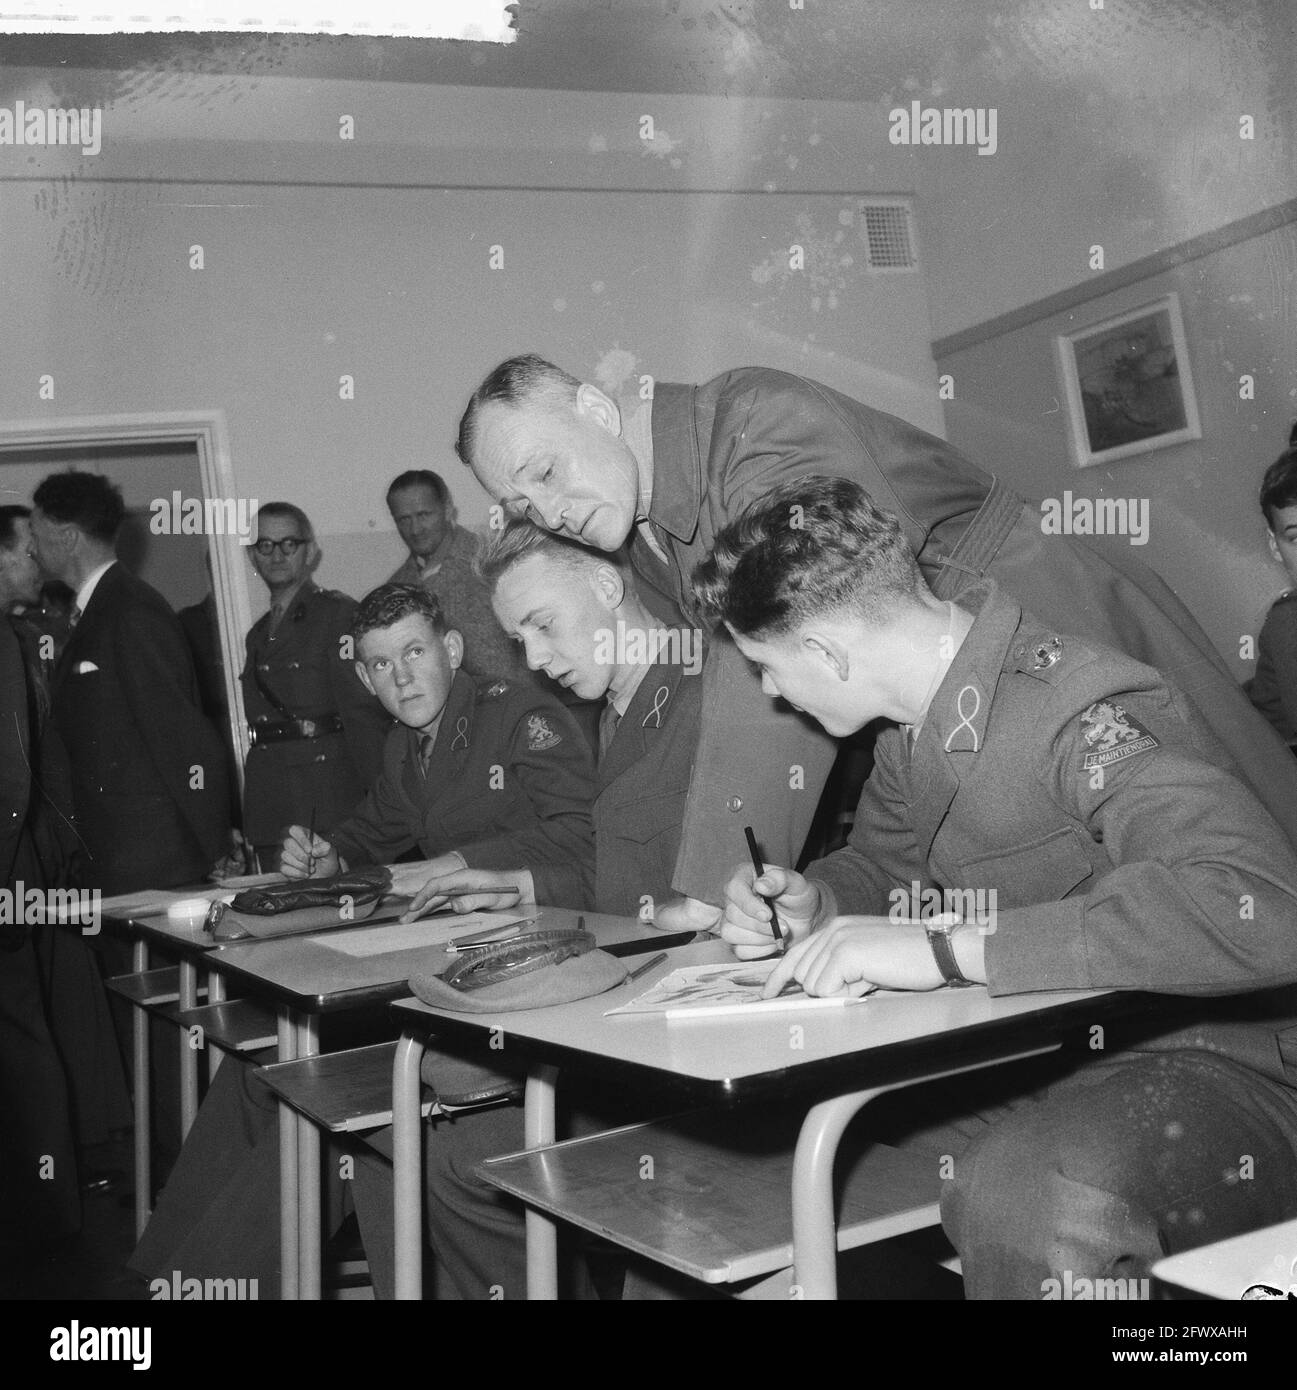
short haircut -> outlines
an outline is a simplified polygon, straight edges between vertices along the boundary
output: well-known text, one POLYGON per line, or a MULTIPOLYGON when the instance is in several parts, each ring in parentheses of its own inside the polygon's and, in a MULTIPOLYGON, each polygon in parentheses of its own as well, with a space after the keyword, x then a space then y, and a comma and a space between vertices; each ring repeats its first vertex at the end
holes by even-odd
POLYGON ((840 478, 812 477, 786 482, 751 503, 741 515, 718 532, 712 553, 694 572, 694 591, 711 619, 723 621, 741 635, 759 638, 783 636, 815 617, 843 611, 875 625, 889 619, 898 605, 921 594, 926 586, 896 516, 875 506, 862 486, 840 478))
POLYGON ((474 571, 492 593, 505 573, 518 564, 532 557, 545 557, 572 569, 589 568, 602 564, 611 564, 624 572, 626 568, 621 552, 613 554, 593 549, 544 529, 525 519, 519 519, 491 532, 474 562, 474 571))
POLYGON ((421 615, 428 619, 435 633, 441 637, 448 629, 441 606, 435 595, 421 586, 386 583, 369 592, 359 603, 351 627, 352 639, 358 644, 361 637, 369 632, 389 628, 412 614, 421 615))
POLYGON ((471 467, 477 440, 479 414, 483 406, 494 403, 518 406, 543 398, 553 405, 574 404, 576 393, 582 383, 579 379, 536 354, 525 354, 510 358, 498 365, 475 390, 461 418, 455 449, 462 462, 471 467))
POLYGON ((258 521, 263 517, 277 517, 290 519, 300 531, 304 540, 311 541, 315 539, 312 524, 303 510, 294 504, 284 501, 273 501, 259 505, 257 512, 258 521))
POLYGON ((450 495, 447 485, 440 475, 430 470, 409 470, 396 477, 388 486, 385 496, 389 503, 394 493, 416 487, 424 487, 432 492, 439 506, 444 509, 450 505, 450 495))
POLYGON ((72 524, 93 539, 110 544, 114 541, 125 515, 125 506, 120 488, 104 475, 70 470, 49 475, 39 484, 33 495, 34 504, 41 512, 60 524, 72 524))
POLYGON ((1273 528, 1275 511, 1297 503, 1297 424, 1294 425, 1289 438, 1289 447, 1266 471, 1260 488, 1259 503, 1267 524, 1273 528))
POLYGON ((0 548, 11 550, 15 549, 18 543, 18 532, 17 521, 30 518, 30 509, 23 505, 12 504, 0 507, 0 548))

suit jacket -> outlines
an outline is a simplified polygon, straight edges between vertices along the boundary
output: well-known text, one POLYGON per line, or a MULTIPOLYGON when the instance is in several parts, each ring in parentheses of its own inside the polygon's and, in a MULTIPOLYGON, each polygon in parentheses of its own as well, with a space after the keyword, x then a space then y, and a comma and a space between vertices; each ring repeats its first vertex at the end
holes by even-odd
POLYGON ((905 732, 891 725, 876 740, 874 769, 862 794, 849 844, 806 870, 832 890, 838 912, 901 916, 930 915, 920 895, 929 888, 958 891, 948 905, 962 914, 994 908, 985 941, 990 994, 1093 988, 1132 989, 1193 996, 1241 996, 1195 1004, 1193 1024, 1141 1041, 1140 1047, 1210 1050, 1291 1085, 1297 1082, 1297 860, 1278 826, 1230 768, 1230 760, 1183 694, 1157 672, 1114 651, 1062 634, 1022 610, 992 583, 960 596, 977 618, 933 700, 911 751, 905 732))
POLYGON ((228 832, 228 789, 220 737, 202 714, 192 662, 180 624, 163 597, 116 562, 103 575, 61 655, 53 682, 51 723, 63 741, 70 763, 72 812, 82 858, 80 885, 117 893, 200 880, 223 851, 228 832))
POLYGON ((256 676, 296 719, 317 719, 325 715, 341 715, 342 732, 253 746, 245 768, 244 832, 254 846, 276 842, 289 824, 309 825, 314 811, 316 828, 324 834, 350 813, 380 772, 384 745, 393 721, 358 679, 348 638, 357 603, 343 593, 320 589, 308 578, 293 599, 272 636, 269 612, 255 623, 246 637, 246 662, 241 678, 246 713, 253 731, 259 723, 281 723, 286 716, 263 694, 256 676))
MULTIPOLYGON (((597 794, 593 808, 596 864, 594 905, 597 911, 618 915, 646 917, 672 895, 671 878, 676 861, 702 705, 702 675, 689 673, 683 665, 664 660, 652 666, 645 674, 597 767, 597 794)), ((742 849, 742 837, 731 849, 736 856, 742 849)))
MULTIPOLYGON (((645 584, 692 622, 699 622, 691 587, 692 568, 710 552, 716 532, 754 500, 784 481, 811 475, 847 477, 861 484, 878 505, 895 513, 937 596, 950 599, 985 575, 1028 602, 1043 621, 1127 653, 1171 676, 1203 717, 1235 766, 1297 847, 1297 765, 1249 703, 1197 622, 1155 574, 1135 561, 1118 565, 1069 535, 1042 535, 1041 514, 943 442, 904 422, 803 378, 761 368, 743 368, 698 386, 657 383, 652 406, 654 484, 648 522, 670 559, 665 566, 637 532, 629 540, 631 562, 645 584)), ((739 854, 741 825, 753 823, 770 863, 796 863, 836 749, 817 725, 763 696, 758 678, 723 633, 717 633, 705 669, 702 725, 674 885, 678 891, 716 903, 739 854)))
POLYGON ((531 869, 539 902, 569 907, 589 907, 594 857, 590 808, 594 787, 593 757, 589 745, 565 710, 552 698, 502 680, 482 688, 462 669, 456 673, 440 721, 427 774, 421 771, 417 731, 398 725, 387 737, 382 772, 361 805, 328 838, 348 864, 389 863, 416 844, 426 858, 457 849, 471 868, 531 869))

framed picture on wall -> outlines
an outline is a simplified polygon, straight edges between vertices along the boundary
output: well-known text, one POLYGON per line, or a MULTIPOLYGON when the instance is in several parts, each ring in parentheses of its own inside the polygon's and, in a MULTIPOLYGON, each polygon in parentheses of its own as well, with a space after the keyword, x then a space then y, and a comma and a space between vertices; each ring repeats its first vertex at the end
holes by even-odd
POLYGON ((1177 294, 1171 292, 1150 303, 1055 338, 1059 369, 1067 405, 1069 434, 1074 463, 1080 467, 1101 465, 1202 437, 1177 294))

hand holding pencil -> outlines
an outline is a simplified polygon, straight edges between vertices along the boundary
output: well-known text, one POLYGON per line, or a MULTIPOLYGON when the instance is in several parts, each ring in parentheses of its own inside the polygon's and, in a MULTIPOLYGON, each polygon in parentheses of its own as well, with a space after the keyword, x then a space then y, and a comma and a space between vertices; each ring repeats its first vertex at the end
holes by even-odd
POLYGON ((787 946, 803 939, 817 927, 822 905, 817 887, 797 872, 778 866, 765 866, 759 874, 752 863, 738 866, 724 891, 725 906, 719 935, 733 948, 738 959, 752 959, 769 956, 778 949, 773 921, 776 914, 787 946))

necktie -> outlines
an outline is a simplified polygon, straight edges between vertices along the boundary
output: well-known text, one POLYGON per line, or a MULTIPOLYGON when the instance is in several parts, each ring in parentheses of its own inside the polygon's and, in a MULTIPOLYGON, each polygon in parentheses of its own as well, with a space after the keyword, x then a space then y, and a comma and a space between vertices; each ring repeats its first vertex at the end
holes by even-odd
POLYGON ((419 761, 422 775, 426 778, 432 759, 433 751, 435 744, 435 736, 430 734, 419 734, 419 761))
POLYGON ((605 756, 610 746, 621 718, 621 715, 610 700, 605 705, 601 712, 599 726, 599 749, 601 758, 605 756))
POLYGON ((274 635, 284 615, 284 610, 282 606, 274 603, 270 611, 270 635, 274 635))

